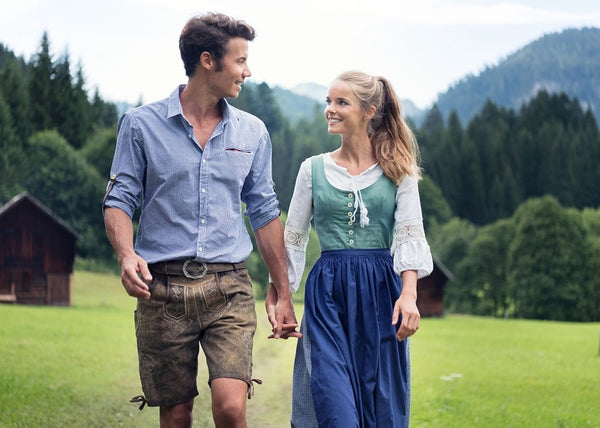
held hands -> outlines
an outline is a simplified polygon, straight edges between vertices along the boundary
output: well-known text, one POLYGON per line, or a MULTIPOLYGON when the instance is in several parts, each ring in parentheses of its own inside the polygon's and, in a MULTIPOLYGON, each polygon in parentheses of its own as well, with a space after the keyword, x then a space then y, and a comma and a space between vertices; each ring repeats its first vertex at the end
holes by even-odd
POLYGON ((278 292, 274 285, 270 282, 265 302, 265 306, 269 321, 272 326, 272 334, 267 337, 270 338, 280 338, 285 339, 292 337, 301 338, 302 334, 295 329, 299 327, 298 326, 291 299, 279 299, 278 292))
POLYGON ((152 280, 152 276, 145 260, 136 254, 125 256, 120 260, 121 270, 121 281, 125 289, 130 296, 142 299, 149 299, 151 294, 148 284, 150 284, 152 280))
POLYGON ((402 293, 395 303, 392 321, 392 325, 397 325, 401 314, 401 323, 396 335, 399 342, 414 334, 418 330, 420 323, 420 315, 416 303, 416 296, 402 293))

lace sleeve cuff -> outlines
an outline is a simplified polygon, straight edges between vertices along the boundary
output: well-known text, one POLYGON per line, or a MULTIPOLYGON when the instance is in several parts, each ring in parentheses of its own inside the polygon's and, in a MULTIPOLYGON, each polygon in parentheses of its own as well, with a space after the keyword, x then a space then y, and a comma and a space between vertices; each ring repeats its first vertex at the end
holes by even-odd
POLYGON ((426 241, 425 234, 422 222, 409 223, 396 226, 394 236, 394 241, 396 247, 406 242, 413 240, 426 241))
POLYGON ((301 251, 305 251, 308 241, 308 235, 305 231, 286 226, 284 233, 285 247, 291 249, 301 251))
POLYGON ((433 265, 432 257, 429 246, 426 239, 424 229, 421 221, 412 221, 396 226, 391 251, 394 261, 394 269, 399 276, 403 270, 417 270, 419 279, 432 273, 433 265))
POLYGON ((309 236, 307 232, 300 229, 293 228, 286 225, 284 233, 284 237, 286 252, 289 284, 294 293, 299 287, 305 265, 306 251, 309 236))

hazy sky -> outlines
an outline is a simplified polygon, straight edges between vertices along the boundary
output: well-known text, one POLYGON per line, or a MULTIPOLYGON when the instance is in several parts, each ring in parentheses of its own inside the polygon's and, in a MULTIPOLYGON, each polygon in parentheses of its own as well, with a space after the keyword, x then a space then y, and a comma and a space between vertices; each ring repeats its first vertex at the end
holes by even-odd
POLYGON ((108 101, 147 102, 166 97, 178 84, 187 81, 178 52, 178 36, 185 22, 191 16, 208 11, 219 11, 244 20, 255 27, 258 37, 250 45, 249 63, 253 81, 290 88, 299 83, 314 82, 326 85, 341 71, 357 69, 389 78, 400 97, 410 99, 422 108, 427 107, 450 85, 467 74, 476 74, 544 34, 559 31, 565 28, 600 27, 600 2, 596 0, 528 0, 522 1, 480 0, 195 0, 0 0, 0 42, 28 60, 38 49, 43 32, 47 30, 52 52, 56 58, 68 51, 73 69, 78 62, 82 64, 89 91, 97 87, 102 97, 108 101))

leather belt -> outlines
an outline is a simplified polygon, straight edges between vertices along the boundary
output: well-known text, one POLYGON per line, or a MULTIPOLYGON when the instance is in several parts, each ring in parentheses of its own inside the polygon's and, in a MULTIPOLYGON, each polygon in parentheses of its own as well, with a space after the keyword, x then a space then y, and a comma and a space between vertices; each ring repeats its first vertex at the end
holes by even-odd
POLYGON ((208 263, 200 261, 188 260, 183 261, 168 261, 155 263, 150 265, 149 268, 156 273, 167 275, 180 275, 192 279, 200 279, 209 274, 240 270, 246 268, 246 265, 244 261, 237 263, 208 263))

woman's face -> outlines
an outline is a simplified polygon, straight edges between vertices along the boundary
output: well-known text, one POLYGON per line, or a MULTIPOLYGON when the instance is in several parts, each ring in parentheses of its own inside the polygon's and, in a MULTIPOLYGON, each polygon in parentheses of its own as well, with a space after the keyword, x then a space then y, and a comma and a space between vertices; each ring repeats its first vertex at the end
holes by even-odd
POLYGON ((329 88, 326 100, 327 105, 324 112, 328 125, 328 132, 331 134, 339 134, 343 136, 349 136, 361 132, 366 132, 368 122, 357 98, 350 83, 344 81, 336 80, 329 88))

